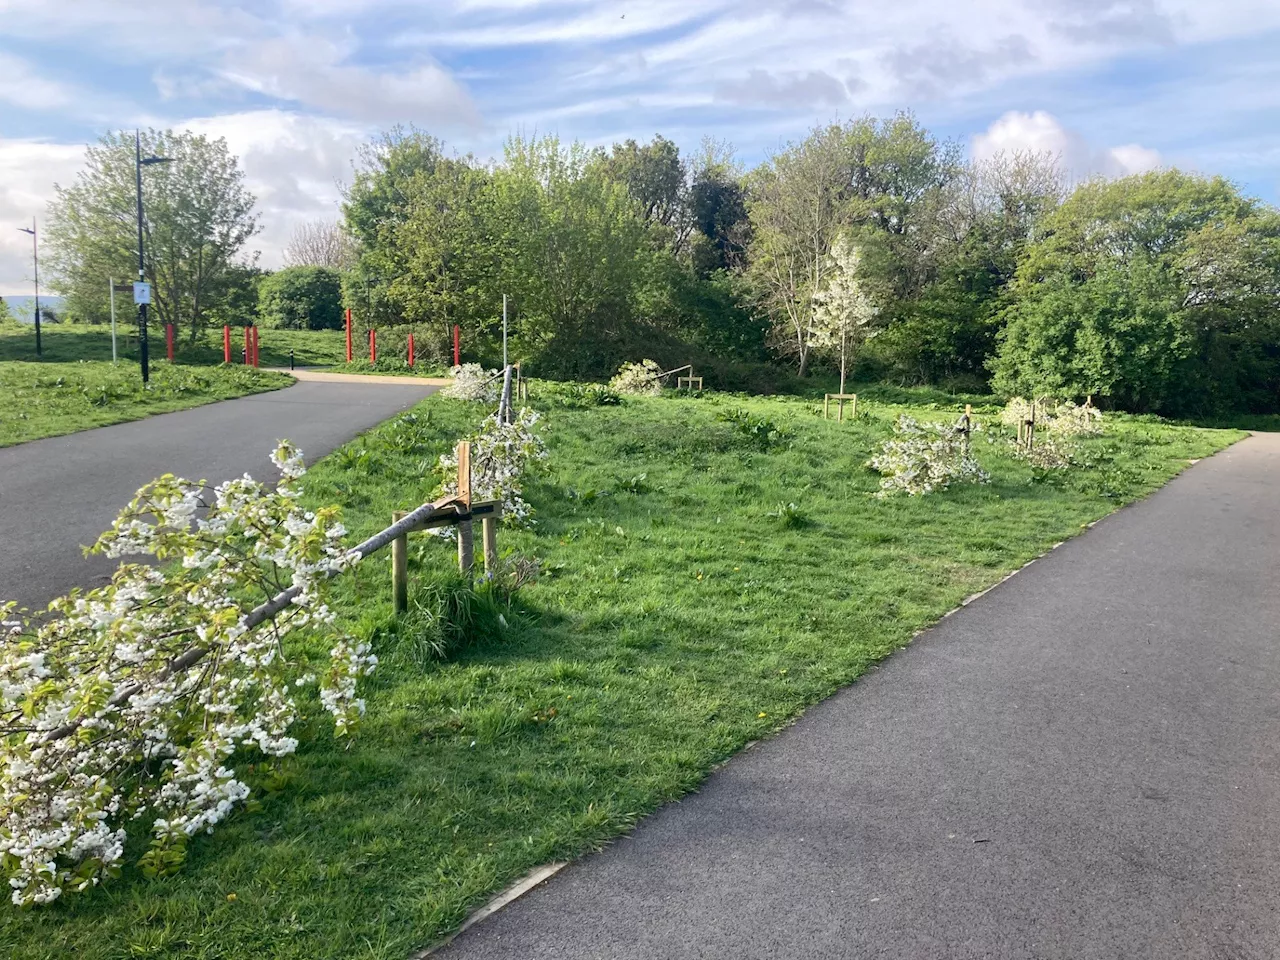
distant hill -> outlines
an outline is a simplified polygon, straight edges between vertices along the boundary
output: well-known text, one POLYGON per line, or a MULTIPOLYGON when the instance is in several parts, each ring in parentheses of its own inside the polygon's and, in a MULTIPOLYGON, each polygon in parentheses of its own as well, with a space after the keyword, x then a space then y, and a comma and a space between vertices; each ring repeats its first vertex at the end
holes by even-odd
MULTIPOLYGON (((7 305, 11 314, 23 322, 31 322, 34 300, 34 296, 6 296, 2 298, 7 305)), ((64 298, 51 295, 47 296, 42 294, 40 298, 41 309, 51 309, 60 316, 63 312, 64 298)))

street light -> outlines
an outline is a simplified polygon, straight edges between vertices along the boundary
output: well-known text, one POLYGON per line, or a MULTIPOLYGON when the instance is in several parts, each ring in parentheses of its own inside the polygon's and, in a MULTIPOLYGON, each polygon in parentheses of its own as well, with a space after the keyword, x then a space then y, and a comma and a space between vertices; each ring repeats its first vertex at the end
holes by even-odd
POLYGON ((32 236, 33 240, 33 253, 35 296, 35 311, 34 316, 35 322, 36 348, 37 356, 42 356, 42 348, 40 318, 39 290, 38 255, 38 241, 35 216, 32 228, 16 228, 32 236))
MULTIPOLYGON (((138 285, 145 284, 143 225, 142 167, 174 162, 173 158, 154 156, 143 158, 140 151, 140 133, 135 130, 135 140, 137 207, 138 263, 138 285)), ((140 365, 143 383, 149 383, 149 361, 147 319, 147 310, 150 298, 148 290, 145 296, 138 297, 139 317, 140 365)))

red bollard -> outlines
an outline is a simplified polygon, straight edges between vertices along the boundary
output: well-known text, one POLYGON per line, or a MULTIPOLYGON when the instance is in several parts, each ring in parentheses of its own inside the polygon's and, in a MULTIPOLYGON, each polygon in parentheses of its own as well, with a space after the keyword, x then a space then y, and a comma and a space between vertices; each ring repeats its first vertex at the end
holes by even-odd
POLYGON ((414 349, 414 337, 411 332, 408 336, 408 364, 411 369, 413 368, 415 360, 414 349))
POLYGON ((256 369, 259 365, 259 338, 258 329, 255 325, 252 329, 253 333, 252 332, 253 350, 252 348, 253 365, 256 369))
POLYGON ((353 356, 352 329, 352 312, 349 307, 346 311, 346 361, 348 364, 352 362, 353 356))
POLYGON ((460 366, 460 326, 455 323, 453 332, 454 336, 453 353, 454 351, 454 366, 460 366))
POLYGON ((173 324, 166 324, 166 336, 167 358, 171 364, 174 359, 174 328, 173 324))
POLYGON ((224 324, 224 363, 229 365, 231 362, 231 339, 230 326, 224 324))
POLYGON ((245 365, 252 365, 252 341, 251 328, 247 326, 244 329, 244 361, 245 365))
POLYGON ((369 334, 370 364, 376 364, 377 355, 376 342, 376 329, 370 329, 369 334))

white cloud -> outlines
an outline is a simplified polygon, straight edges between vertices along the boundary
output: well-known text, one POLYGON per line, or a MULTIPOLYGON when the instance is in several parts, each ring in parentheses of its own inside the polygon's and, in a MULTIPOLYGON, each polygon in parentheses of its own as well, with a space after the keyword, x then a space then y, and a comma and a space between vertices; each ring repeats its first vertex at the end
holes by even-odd
POLYGON ((44 110, 65 107, 74 101, 74 93, 70 87, 39 75, 30 63, 12 55, 0 53, 0 101, 25 109, 34 110, 44 110))
POLYGON ((1056 117, 1045 111, 1028 113, 1012 111, 999 118, 985 132, 972 137, 971 154, 979 160, 1003 152, 1029 152, 1048 153, 1058 157, 1062 169, 1073 179, 1083 179, 1093 175, 1122 176, 1144 172, 1162 166, 1162 158, 1158 151, 1136 144, 1130 144, 1111 147, 1096 147, 1078 132, 1068 129, 1056 117))
POLYGON ((297 223, 320 218, 339 219, 343 186, 350 181, 354 159, 367 136, 365 129, 356 125, 278 110, 263 110, 191 120, 181 126, 207 136, 225 138, 232 153, 237 155, 248 187, 256 196, 262 231, 250 244, 262 252, 262 265, 273 268, 281 266, 283 249, 297 223))
POLYGON ((18 232, 18 228, 30 225, 33 216, 37 217, 37 229, 43 229, 46 203, 52 192, 52 182, 71 183, 84 160, 84 147, 80 145, 55 144, 42 141, 0 138, 0 295, 26 295, 32 293, 31 237, 18 232))

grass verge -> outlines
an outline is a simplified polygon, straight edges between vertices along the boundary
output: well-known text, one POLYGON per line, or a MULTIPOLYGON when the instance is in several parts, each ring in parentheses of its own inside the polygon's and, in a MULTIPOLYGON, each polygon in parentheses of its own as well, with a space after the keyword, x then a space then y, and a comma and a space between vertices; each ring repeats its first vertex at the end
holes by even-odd
MULTIPOLYGON (((621 407, 570 408, 567 392, 534 383, 534 404, 545 409, 549 467, 526 491, 539 519, 534 530, 502 532, 502 549, 542 559, 544 576, 510 603, 458 588, 450 545, 425 536, 410 547, 413 611, 402 619, 391 615, 387 559, 374 559, 340 585, 341 607, 354 630, 372 636, 382 663, 367 689, 370 715, 349 750, 308 703, 298 756, 251 772, 260 807, 193 844, 187 869, 175 879, 148 881, 131 867, 120 881, 41 911, 0 913, 0 949, 26 960, 134 958, 401 960, 453 927, 486 896, 537 864, 582 854, 626 830, 646 813, 696 787, 712 767, 843 686, 961 601, 1121 505, 1156 489, 1183 468, 1242 436, 1116 416, 1106 436, 1085 442, 1093 467, 1059 475, 1040 475, 1009 457, 1003 444, 979 439, 978 453, 994 482, 918 499, 875 500, 877 478, 862 467, 900 412, 943 417, 938 406, 867 402, 865 414, 845 425, 823 420, 813 401, 722 396, 629 400, 621 407)), ((306 481, 310 500, 342 503, 354 538, 362 537, 435 492, 437 458, 483 416, 476 406, 433 396, 413 412, 355 441, 322 462, 306 481)))
POLYGON ((95 361, 34 363, 13 361, 0 364, 0 447, 132 420, 283 387, 293 382, 287 375, 236 367, 194 367, 157 363, 151 366, 151 384, 144 389, 136 365, 95 361))
MULTIPOLYGON (((0 361, 57 362, 110 361, 112 357, 110 326, 47 324, 42 327, 42 356, 36 357, 34 329, 28 325, 8 324, 0 327, 0 361)), ((326 366, 341 362, 345 355, 345 334, 341 331, 296 331, 259 328, 260 365, 267 367, 288 367, 292 350, 297 366, 326 366)), ((183 335, 175 343, 175 362, 181 365, 221 365, 224 358, 221 328, 205 330, 194 344, 183 335)), ((120 321, 117 330, 117 352, 121 361, 138 362, 137 325, 120 321)), ((152 360, 166 357, 164 329, 152 327, 149 334, 149 353, 152 360)), ((232 363, 239 365, 244 342, 244 328, 232 328, 232 363)))

